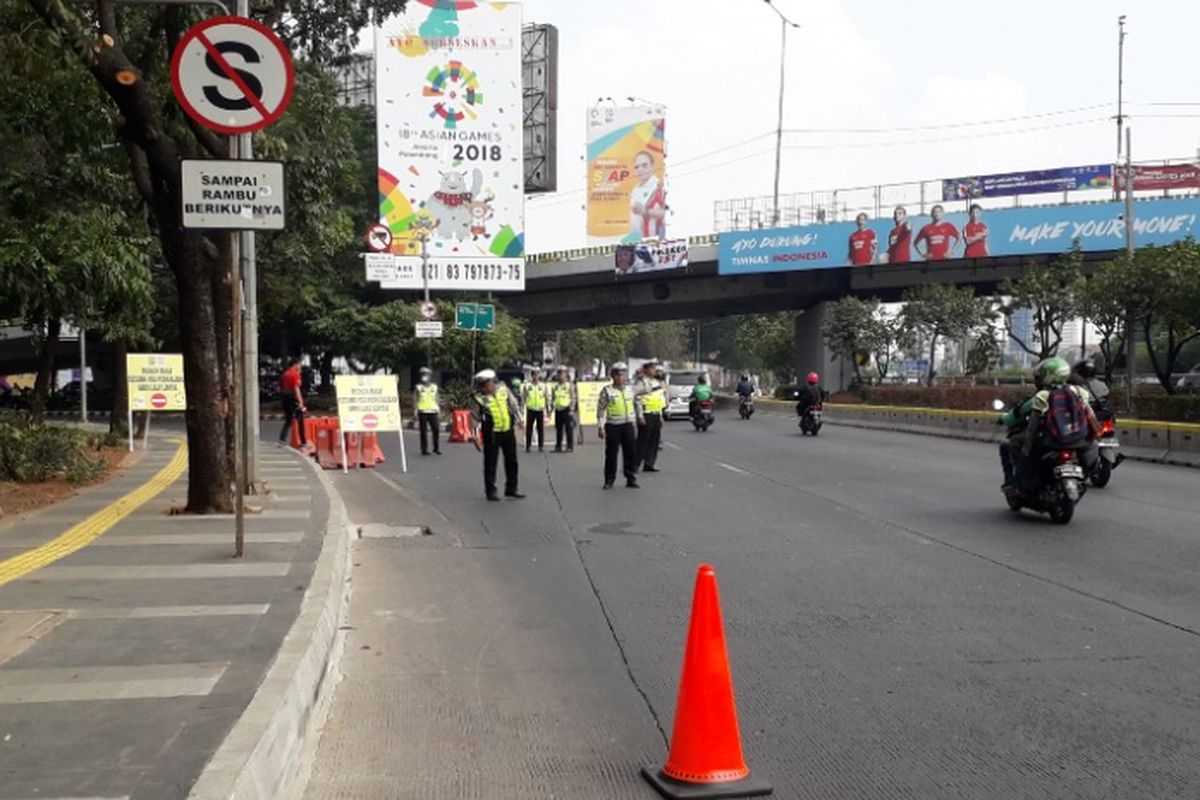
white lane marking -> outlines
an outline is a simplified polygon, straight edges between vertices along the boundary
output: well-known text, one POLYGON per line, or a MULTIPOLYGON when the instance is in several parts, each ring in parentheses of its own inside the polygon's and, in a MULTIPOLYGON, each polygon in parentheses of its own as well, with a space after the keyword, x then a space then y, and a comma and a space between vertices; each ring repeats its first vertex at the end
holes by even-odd
POLYGON ((96 608, 72 610, 70 614, 73 619, 143 619, 212 616, 255 616, 267 614, 270 604, 237 604, 233 605, 154 606, 113 608, 96 608))
POLYGON ((722 462, 717 462, 717 465, 725 469, 739 474, 746 475, 751 474, 746 471, 735 466, 722 462))
POLYGON ((154 665, 109 667, 85 667, 41 669, 0 669, 0 704, 163 698, 208 695, 229 665, 225 662, 202 664, 154 665))
POLYGON ((36 579, 41 581, 58 580, 84 581, 205 579, 286 577, 292 565, 288 562, 266 562, 262 563, 230 563, 208 564, 118 566, 104 565, 72 566, 50 566, 38 571, 36 579))
POLYGON ((680 446, 671 442, 663 442, 663 446, 675 450, 681 450, 684 449, 680 446))

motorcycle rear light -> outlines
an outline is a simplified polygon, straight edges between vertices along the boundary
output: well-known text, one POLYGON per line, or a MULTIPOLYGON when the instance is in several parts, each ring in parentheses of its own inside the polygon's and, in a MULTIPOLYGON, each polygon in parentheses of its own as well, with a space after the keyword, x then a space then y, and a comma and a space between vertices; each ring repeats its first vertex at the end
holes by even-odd
POLYGON ((1114 433, 1114 422, 1111 420, 1106 420, 1102 422, 1101 431, 1102 435, 1108 435, 1114 433))
POLYGON ((1060 451, 1057 455, 1057 461, 1061 464, 1070 463, 1074 458, 1074 453, 1071 451, 1060 451))

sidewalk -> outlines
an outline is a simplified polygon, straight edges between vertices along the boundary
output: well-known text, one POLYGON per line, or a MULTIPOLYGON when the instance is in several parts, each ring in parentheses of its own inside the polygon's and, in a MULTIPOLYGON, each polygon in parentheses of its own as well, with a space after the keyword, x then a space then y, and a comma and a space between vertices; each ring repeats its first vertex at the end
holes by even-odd
POLYGON ((151 450, 114 480, 39 513, 0 524, 0 800, 39 798, 122 798, 152 800, 183 799, 254 696, 299 613, 329 521, 329 498, 318 475, 297 453, 263 447, 260 457, 262 475, 273 493, 256 501, 263 513, 246 516, 246 557, 233 559, 234 520, 231 516, 167 516, 170 507, 183 505, 187 493, 178 439, 151 437, 151 450), (114 524, 121 511, 142 502, 114 524))

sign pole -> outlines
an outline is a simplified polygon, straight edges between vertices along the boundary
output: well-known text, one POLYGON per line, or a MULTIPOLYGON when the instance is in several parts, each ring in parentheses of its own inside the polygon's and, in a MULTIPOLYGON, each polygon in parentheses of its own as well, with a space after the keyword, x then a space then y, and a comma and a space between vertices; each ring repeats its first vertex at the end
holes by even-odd
MULTIPOLYGON (((244 499, 246 491, 246 450, 245 355, 244 351, 245 335, 242 278, 242 237, 231 233, 229 243, 230 255, 232 343, 234 446, 234 473, 235 557, 240 558, 244 556, 244 499)), ((240 137, 229 137, 230 157, 238 158, 240 150, 240 137)))
POLYGON ((88 422, 88 398, 87 375, 86 346, 86 335, 84 324, 80 321, 79 332, 80 367, 81 409, 81 420, 84 424, 88 422))
POLYGON ((129 452, 134 452, 134 446, 133 415, 132 405, 130 404, 127 408, 127 424, 129 444, 129 452))
MULTIPOLYGON (((430 302, 430 297, 428 267, 429 258, 427 245, 428 239, 428 231, 423 229, 420 236, 421 248, 421 265, 423 285, 423 296, 426 303, 430 302)), ((426 366, 432 371, 432 339, 427 339, 426 346, 426 366)))
POLYGON ((143 451, 148 450, 148 441, 150 426, 152 415, 148 410, 146 413, 146 423, 144 428, 143 445, 143 451))
MULTIPOLYGON (((398 416, 400 420, 398 435, 400 442, 401 463, 402 473, 407 474, 407 464, 406 449, 403 431, 403 416, 402 407, 398 406, 398 416)), ((440 425, 440 419, 436 424, 440 425)))
POLYGON ((339 436, 341 437, 342 451, 342 466, 344 475, 348 473, 348 457, 347 436, 345 431, 339 430, 339 436))
MULTIPOLYGON (((1126 127, 1125 158, 1125 236, 1127 257, 1131 263, 1135 253, 1134 232, 1134 212, 1131 149, 1131 129, 1126 127)), ((1127 312, 1125 322, 1126 384, 1126 399, 1127 413, 1133 416, 1134 388, 1136 378, 1135 361, 1134 315, 1131 307, 1127 312)))

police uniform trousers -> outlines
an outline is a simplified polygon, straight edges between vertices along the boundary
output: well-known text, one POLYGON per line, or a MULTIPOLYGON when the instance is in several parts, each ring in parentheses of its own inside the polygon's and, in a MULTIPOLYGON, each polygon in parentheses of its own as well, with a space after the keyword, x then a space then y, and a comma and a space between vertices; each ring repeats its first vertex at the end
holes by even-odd
POLYGON ((517 493, 518 482, 517 440, 513 429, 501 432, 494 432, 490 426, 485 425, 482 431, 484 466, 484 480, 486 493, 488 497, 497 495, 496 477, 500 454, 503 453, 505 480, 505 494, 517 493))
POLYGON ((620 450, 624 476, 629 480, 635 480, 637 468, 637 435, 635 425, 632 421, 625 423, 605 423, 605 447, 604 478, 606 484, 612 484, 616 479, 618 451, 620 450))
POLYGON ((527 409, 526 414, 526 450, 530 451, 535 425, 537 430, 537 439, 539 451, 543 449, 545 440, 544 431, 544 409, 527 409))
POLYGON ((644 423, 638 424, 637 449, 638 461, 640 466, 654 468, 658 456, 662 427, 662 415, 658 412, 645 412, 644 417, 644 423))
POLYGON ((440 453, 439 436, 440 423, 439 414, 435 412, 419 412, 418 416, 420 432, 420 445, 422 454, 428 454, 429 452, 427 433, 427 428, 432 437, 433 452, 440 453))
POLYGON ((556 441, 555 450, 560 452, 563 448, 564 434, 565 432, 566 450, 573 450, 574 438, 574 422, 571 408, 555 409, 555 419, 556 441))

